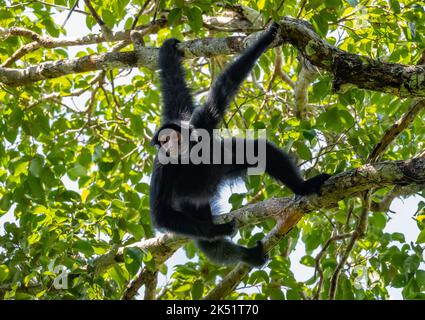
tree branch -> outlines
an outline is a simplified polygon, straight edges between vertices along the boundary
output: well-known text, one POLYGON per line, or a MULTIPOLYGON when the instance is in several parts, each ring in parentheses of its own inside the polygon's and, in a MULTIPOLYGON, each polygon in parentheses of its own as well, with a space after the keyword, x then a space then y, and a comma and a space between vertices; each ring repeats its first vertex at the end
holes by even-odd
POLYGON ((295 114, 298 118, 302 118, 306 111, 308 104, 308 90, 310 85, 314 80, 318 74, 317 70, 309 61, 302 57, 300 57, 301 62, 301 69, 298 76, 297 81, 294 87, 294 90, 295 114))
POLYGON ((281 30, 281 34, 284 42, 289 42, 302 52, 305 57, 314 65, 332 73, 334 78, 334 90, 337 91, 354 86, 364 89, 389 93, 403 97, 410 96, 425 96, 425 65, 405 65, 393 63, 387 63, 372 59, 368 57, 346 52, 331 45, 324 40, 307 25, 305 21, 300 20, 288 17, 284 17, 280 22, 281 30))
POLYGON ((112 34, 111 30, 108 27, 102 19, 97 13, 96 11, 89 0, 84 0, 85 3, 91 14, 97 23, 100 27, 102 31, 106 38, 109 38, 112 34))
POLYGON ((358 220, 358 223, 355 230, 352 232, 351 236, 350 241, 345 251, 333 273, 331 280, 329 292, 329 299, 334 300, 336 295, 336 291, 338 286, 338 282, 341 271, 345 264, 351 252, 358 240, 364 236, 367 230, 368 220, 368 216, 370 208, 372 191, 368 190, 364 195, 363 202, 363 206, 361 214, 358 220))
POLYGON ((144 300, 153 300, 155 299, 157 279, 157 272, 149 270, 147 267, 144 267, 136 278, 129 285, 124 292, 122 300, 132 300, 137 294, 139 289, 145 284, 145 293, 144 300))
MULTIPOLYGON (((336 91, 352 86, 364 89, 394 94, 403 97, 425 97, 425 65, 419 65, 415 66, 380 62, 367 57, 346 52, 331 45, 319 37, 305 21, 287 17, 280 20, 280 38, 273 43, 272 47, 280 45, 287 42, 293 45, 314 65, 332 73, 334 78, 334 87, 336 91)), ((156 70, 158 49, 142 47, 138 51, 115 53, 110 53, 86 56, 79 59, 64 60, 44 63, 24 69, 16 69, 0 68, 0 82, 12 86, 16 86, 51 78, 55 78, 69 74, 105 69, 136 67, 146 67, 152 70, 156 70)), ((210 57, 216 55, 226 55, 241 52, 245 46, 253 41, 261 33, 255 33, 245 37, 207 38, 184 42, 180 44, 180 48, 184 50, 186 58, 201 57, 210 57)))
POLYGON ((316 271, 319 275, 319 280, 316 291, 313 297, 314 301, 318 299, 321 292, 322 287, 324 279, 324 276, 323 271, 320 264, 321 263, 321 259, 323 255, 331 244, 336 241, 345 239, 350 237, 353 235, 350 233, 342 233, 344 234, 339 234, 335 235, 328 239, 322 249, 317 255, 315 259, 315 273, 316 275, 316 271))
POLYGON ((404 130, 413 122, 415 118, 425 107, 425 99, 418 99, 413 102, 406 113, 397 121, 389 128, 386 131, 378 144, 374 148, 368 157, 367 162, 375 162, 379 159, 389 146, 397 137, 400 133, 404 130))
POLYGON ((404 186, 397 185, 392 188, 383 198, 379 203, 373 202, 371 204, 371 211, 375 212, 377 211, 381 212, 385 212, 389 211, 390 206, 395 198, 404 197, 410 196, 423 190, 425 190, 425 183, 421 183, 419 184, 415 184, 404 186))
MULTIPOLYGON (((25 33, 33 39, 37 35, 36 41, 26 44, 20 48, 5 61, 1 65, 1 67, 10 67, 15 62, 27 54, 42 48, 52 48, 74 46, 87 45, 108 42, 124 41, 129 44, 131 40, 131 30, 120 31, 113 33, 107 38, 103 33, 99 34, 91 34, 86 36, 75 38, 68 38, 58 39, 39 35, 35 33, 31 35, 32 31, 21 28, 19 28, 27 31, 25 33)), ((139 26, 134 29, 138 31, 138 36, 142 37, 156 32, 160 29, 166 26, 167 22, 165 19, 157 19, 155 22, 147 25, 139 26)), ((14 28, 8 29, 0 29, 0 40, 10 36, 23 35, 14 28)))

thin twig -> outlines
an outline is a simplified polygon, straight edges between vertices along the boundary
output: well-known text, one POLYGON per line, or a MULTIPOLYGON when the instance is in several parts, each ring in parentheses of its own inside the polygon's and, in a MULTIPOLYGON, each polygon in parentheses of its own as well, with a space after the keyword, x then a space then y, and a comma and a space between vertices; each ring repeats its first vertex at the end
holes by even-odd
POLYGON ((102 19, 97 13, 90 1, 91 0, 84 0, 85 3, 91 14, 95 20, 96 22, 100 27, 102 32, 108 40, 112 35, 112 32, 106 24, 102 19))
POLYGON ((363 206, 361 214, 359 218, 358 223, 356 229, 352 232, 351 236, 350 241, 347 246, 345 251, 342 256, 331 278, 329 293, 329 299, 334 301, 336 294, 336 289, 337 291, 339 277, 342 269, 346 263, 349 256, 354 246, 359 239, 365 235, 367 228, 368 220, 368 216, 370 208, 372 190, 369 190, 364 193, 363 202, 363 206))
POLYGON ((315 273, 316 275, 316 271, 319 275, 319 280, 316 291, 313 297, 314 301, 318 299, 321 292, 322 287, 324 279, 324 276, 323 271, 320 264, 321 260, 322 257, 327 250, 331 243, 335 241, 342 240, 348 238, 353 234, 350 233, 346 233, 342 234, 336 235, 328 239, 322 249, 317 255, 315 259, 315 273))
POLYGON ((74 4, 70 10, 69 11, 61 27, 64 28, 65 26, 72 14, 76 9, 79 3, 79 0, 75 0, 74 4))

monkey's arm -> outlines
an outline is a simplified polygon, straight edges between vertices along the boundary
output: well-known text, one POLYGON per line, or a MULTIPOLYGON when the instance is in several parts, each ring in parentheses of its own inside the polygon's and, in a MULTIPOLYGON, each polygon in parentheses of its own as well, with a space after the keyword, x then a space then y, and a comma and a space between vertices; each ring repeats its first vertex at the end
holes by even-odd
POLYGON ((176 45, 180 42, 176 39, 172 38, 165 41, 161 47, 159 53, 160 80, 163 103, 163 121, 166 122, 172 120, 189 120, 194 108, 190 91, 187 86, 185 80, 185 74, 181 63, 182 59, 182 54, 177 50, 176 45))
POLYGON ((257 140, 232 138, 231 142, 232 150, 238 150, 238 144, 243 146, 242 150, 246 150, 244 159, 239 159, 239 162, 236 161, 236 154, 233 152, 233 164, 227 167, 229 177, 245 173, 245 169, 258 167, 259 170, 263 170, 275 179, 281 182, 298 195, 307 195, 319 192, 322 185, 331 175, 324 173, 307 180, 303 179, 300 171, 293 159, 285 152, 273 144, 265 140, 261 139, 257 140), (253 158, 249 159, 247 155, 255 151, 258 162, 253 158))
POLYGON ((242 83, 254 66, 256 61, 273 41, 279 28, 278 24, 273 23, 269 29, 251 46, 246 49, 239 57, 227 66, 214 82, 204 105, 200 108, 196 108, 191 119, 191 123, 198 128, 212 129, 216 127, 223 116, 232 99, 233 99, 242 83))

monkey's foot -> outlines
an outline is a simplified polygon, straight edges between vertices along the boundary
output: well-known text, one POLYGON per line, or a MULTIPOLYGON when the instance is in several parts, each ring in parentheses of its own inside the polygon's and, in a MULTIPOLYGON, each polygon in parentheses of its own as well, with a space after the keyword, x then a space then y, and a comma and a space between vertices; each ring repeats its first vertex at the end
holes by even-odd
POLYGON ((278 33, 280 26, 278 23, 274 22, 273 22, 268 29, 269 32, 273 34, 274 37, 276 37, 278 33))
POLYGON ((304 182, 302 186, 301 191, 296 194, 301 195, 309 195, 314 193, 319 194, 320 189, 324 182, 329 179, 332 176, 326 173, 323 173, 305 181, 304 182))
POLYGON ((257 245, 255 247, 251 248, 246 248, 246 251, 242 260, 245 263, 251 266, 252 267, 260 267, 264 265, 267 261, 268 260, 268 256, 264 251, 263 245, 261 241, 257 241, 257 245))
POLYGON ((225 237, 229 236, 232 237, 236 232, 237 231, 236 226, 236 221, 233 219, 232 221, 222 224, 213 224, 212 227, 206 235, 205 235, 207 239, 216 239, 225 237))

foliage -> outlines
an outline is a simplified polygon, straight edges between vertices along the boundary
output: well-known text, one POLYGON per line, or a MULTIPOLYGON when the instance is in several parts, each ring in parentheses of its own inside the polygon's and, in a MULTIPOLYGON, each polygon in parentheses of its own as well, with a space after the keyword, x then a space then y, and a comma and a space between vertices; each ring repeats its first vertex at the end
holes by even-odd
MULTIPOLYGON (((119 299, 130 281, 146 266, 151 267, 151 254, 134 248, 124 252, 124 261, 99 274, 93 271, 95 258, 110 251, 114 245, 127 245, 153 236, 148 204, 149 176, 155 151, 148 143, 159 120, 160 104, 157 73, 141 68, 69 75, 24 86, 0 88, 0 223, 0 297, 7 299, 119 299), (64 266, 70 274, 66 291, 54 287, 58 266, 64 266), (45 98, 51 94, 58 94, 57 98, 45 98), (103 82, 93 81, 99 75, 103 82)), ((268 138, 298 156, 308 177, 320 172, 338 173, 362 165, 387 128, 405 113, 412 101, 385 94, 350 88, 343 92, 333 93, 331 75, 320 72, 308 89, 308 105, 304 117, 295 116, 294 89, 286 82, 273 77, 274 63, 279 51, 269 50, 259 61, 250 79, 245 84, 224 121, 227 128, 267 128, 268 138)), ((147 25, 156 17, 167 16, 170 26, 143 37, 146 46, 158 47, 166 38, 175 37, 183 40, 234 35, 236 31, 205 27, 202 18, 222 16, 225 9, 223 5, 243 4, 261 13, 258 19, 263 23, 284 16, 300 17, 310 22, 321 36, 340 49, 388 62, 416 64, 425 47, 425 3, 416 1, 359 1, 355 0, 265 1, 163 0, 139 17, 137 25, 147 25)), ((406 241, 403 233, 388 233, 384 228, 392 216, 389 212, 370 213, 368 232, 355 246, 339 280, 337 299, 386 299, 390 287, 401 288, 404 299, 425 298, 425 279, 423 247, 425 240, 425 202, 421 201, 414 217, 420 232, 416 243, 406 241), (366 282, 359 286, 360 272, 365 272, 366 282)), ((300 262, 313 270, 316 255, 333 234, 353 230, 361 210, 361 201, 353 198, 340 201, 338 208, 324 209, 303 219, 271 253, 267 268, 252 271, 228 298, 233 299, 300 299, 314 295, 318 276, 301 283, 288 256, 302 244, 307 252, 300 262)), ((65 26, 60 26, 76 0, 16 1, 0 0, 0 28, 23 27, 44 36, 59 38, 99 33, 99 27, 92 15, 74 11, 65 26)), ((187 256, 169 271, 166 264, 159 271, 172 276, 158 288, 162 299, 199 299, 218 283, 232 268, 210 264, 191 243, 183 247, 187 256)), ((107 26, 114 31, 131 28, 138 12, 146 2, 141 0, 92 0, 93 6, 107 26)), ((91 46, 43 48, 30 52, 10 66, 20 68, 45 62, 112 51, 113 43, 102 42, 91 46)), ((420 115, 396 140, 384 155, 385 160, 410 159, 425 148, 425 128, 420 115)), ((198 101, 203 101, 213 75, 226 61, 227 57, 186 59, 187 79, 198 101)), ((235 209, 250 201, 292 194, 264 175, 248 178, 245 193, 231 196, 230 201, 235 209)), ((332 273, 348 241, 344 240, 332 243, 320 261, 324 276, 324 285, 320 298, 327 299, 332 273)), ((240 229, 240 243, 252 245, 274 226, 273 220, 240 229)), ((289 45, 282 47, 283 70, 295 82, 301 67, 296 49, 289 45)), ((0 60, 1 64, 32 39, 12 35, 0 43, 0 60)), ((373 200, 377 202, 388 192, 388 188, 375 192, 373 200)), ((122 50, 133 50, 131 44, 122 50)))

